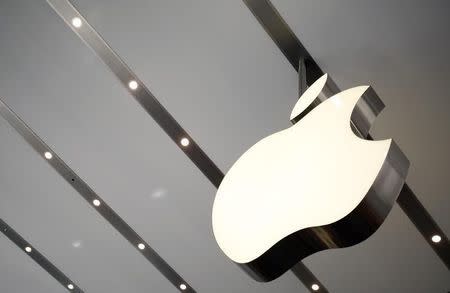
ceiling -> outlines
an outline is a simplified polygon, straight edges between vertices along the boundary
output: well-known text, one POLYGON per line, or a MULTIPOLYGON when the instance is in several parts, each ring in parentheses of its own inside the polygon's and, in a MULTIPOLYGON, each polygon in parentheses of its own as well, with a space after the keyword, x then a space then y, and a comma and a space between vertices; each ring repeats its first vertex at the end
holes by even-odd
MULTIPOLYGON (((222 254, 213 237, 210 218, 215 188, 132 98, 98 58, 65 24, 44 0, 1 0, 0 5, 0 96, 17 113, 134 229, 180 274, 199 292, 308 292, 290 271, 272 283, 256 283, 222 254)), ((73 4, 131 67, 152 92, 222 170, 226 171, 245 150, 260 139, 289 125, 289 115, 297 97, 297 74, 242 1, 200 0, 187 1, 177 0, 75 0, 73 4)), ((372 128, 373 136, 379 138, 393 137, 412 162, 407 181, 447 235, 450 231, 449 175, 450 171, 450 101, 447 86, 450 77, 448 1, 271 0, 321 67, 343 88, 371 83, 387 106, 372 128)), ((0 216, 87 292, 176 292, 175 288, 66 183, 4 120, 0 118, 0 216)), ((331 292, 447 292, 450 288, 449 272, 397 205, 383 226, 367 241, 351 248, 325 251, 307 258, 304 262, 331 292)), ((0 292, 61 292, 64 288, 2 234, 0 240, 0 292)))

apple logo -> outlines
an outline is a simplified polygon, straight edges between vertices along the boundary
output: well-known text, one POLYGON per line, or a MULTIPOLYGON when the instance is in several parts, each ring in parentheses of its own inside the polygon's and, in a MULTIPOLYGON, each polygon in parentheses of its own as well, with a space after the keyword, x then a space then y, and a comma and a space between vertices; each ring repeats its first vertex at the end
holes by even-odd
POLYGON ((389 213, 404 183, 410 162, 391 139, 372 141, 364 139, 371 123, 384 105, 366 97, 370 87, 366 86, 355 87, 341 92, 320 103, 316 101, 327 80, 326 74, 308 88, 292 110, 291 120, 300 119, 293 126, 262 139, 249 149, 235 162, 222 181, 215 198, 212 214, 212 223, 214 235, 219 246, 225 254, 258 281, 270 281, 280 276, 305 257, 322 250, 352 246, 365 240, 377 230, 389 213), (352 120, 357 120, 353 128, 362 129, 358 134, 351 126, 352 120))

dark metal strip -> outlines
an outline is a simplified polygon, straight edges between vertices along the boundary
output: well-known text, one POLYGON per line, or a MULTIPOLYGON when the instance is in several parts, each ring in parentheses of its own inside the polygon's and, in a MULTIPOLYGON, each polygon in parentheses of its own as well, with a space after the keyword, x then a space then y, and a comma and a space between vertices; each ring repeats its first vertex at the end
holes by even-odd
POLYGON ((291 269, 295 276, 303 282, 307 288, 313 292, 324 293, 328 293, 328 291, 323 284, 321 284, 318 280, 308 268, 301 262, 299 262, 291 269))
POLYGON ((306 75, 306 71, 305 60, 302 56, 299 60, 298 71, 298 88, 299 98, 304 94, 307 89, 306 75))
POLYGON ((186 292, 195 292, 195 290, 191 287, 184 280, 159 254, 121 218, 106 202, 63 161, 43 140, 0 99, 0 115, 26 140, 28 144, 50 164, 56 172, 60 174, 83 198, 87 201, 126 239, 137 249, 141 252, 144 257, 151 263, 179 290, 186 292), (143 250, 138 247, 139 244, 145 245, 143 250), (52 158, 47 158, 49 152, 52 158), (93 201, 98 201, 98 205, 93 201))
POLYGON ((3 234, 19 247, 19 249, 23 251, 29 256, 55 279, 67 290, 71 292, 79 293, 83 293, 84 291, 76 285, 76 284, 54 265, 43 255, 34 247, 5 222, 0 218, 0 229, 3 234), (27 248, 30 248, 30 251, 26 251, 27 248))
POLYGON ((268 34, 276 44, 297 72, 299 68, 299 62, 301 58, 304 58, 306 67, 308 68, 307 81, 309 85, 322 76, 324 73, 311 56, 287 24, 273 5, 269 0, 243 0, 243 1, 268 34))
POLYGON ((414 224, 425 239, 434 250, 436 254, 440 257, 450 271, 450 244, 449 240, 445 234, 437 224, 421 203, 407 184, 405 184, 397 200, 397 202, 401 208, 411 221, 414 224), (433 236, 437 236, 442 237, 438 243, 433 242, 433 236))
POLYGON ((211 182, 214 186, 218 187, 223 177, 223 173, 219 169, 182 127, 160 103, 156 98, 144 84, 119 56, 113 50, 106 42, 72 5, 68 0, 46 0, 59 15, 87 45, 91 48, 113 73, 142 107, 159 125, 203 173, 211 182), (73 23, 73 18, 78 18, 81 22, 81 26, 77 28, 73 23), (130 81, 135 81, 138 87, 134 90, 130 89, 129 85, 130 81), (184 147, 180 141, 184 138, 189 139, 189 145, 184 147))
MULTIPOLYGON (((252 13, 279 48, 284 54, 295 69, 299 70, 299 62, 300 58, 304 58, 306 67, 306 79, 308 86, 324 74, 321 69, 301 43, 273 5, 269 0, 243 0, 252 13)), ((439 227, 414 194, 406 183, 397 201, 401 207, 419 231, 445 264, 449 267, 449 262, 450 246, 447 237, 439 227), (439 235, 442 240, 438 243, 432 242, 430 235, 439 235)), ((326 98, 338 93, 340 90, 329 76, 330 84, 322 94, 326 98)), ((371 139, 370 134, 366 139, 371 139)))

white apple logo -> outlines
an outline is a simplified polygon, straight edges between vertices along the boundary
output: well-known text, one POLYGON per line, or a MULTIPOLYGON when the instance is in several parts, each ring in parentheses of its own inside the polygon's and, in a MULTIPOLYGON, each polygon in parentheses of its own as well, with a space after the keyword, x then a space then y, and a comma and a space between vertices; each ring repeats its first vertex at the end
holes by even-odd
POLYGON ((355 87, 339 93, 323 102, 313 109, 308 108, 321 91, 327 79, 325 74, 304 93, 294 108, 291 119, 307 110, 311 111, 293 126, 262 139, 249 149, 238 159, 225 176, 217 192, 212 213, 213 232, 219 246, 230 259, 239 264, 258 281, 269 281, 279 276, 305 257, 321 250, 350 246, 365 240, 381 225, 395 201, 405 180, 409 162, 392 140, 370 141, 357 137, 350 127, 352 112, 368 86, 355 87))

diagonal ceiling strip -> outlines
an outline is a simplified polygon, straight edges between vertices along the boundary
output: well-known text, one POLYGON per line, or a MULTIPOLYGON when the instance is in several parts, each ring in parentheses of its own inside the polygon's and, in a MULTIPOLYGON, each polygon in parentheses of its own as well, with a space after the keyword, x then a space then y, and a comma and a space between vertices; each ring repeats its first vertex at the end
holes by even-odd
POLYGON ((105 219, 147 259, 163 275, 179 290, 186 292, 196 292, 154 249, 140 236, 85 182, 44 142, 41 138, 0 99, 0 115, 25 139, 27 143, 53 167, 76 191, 98 211, 101 215, 105 219))
POLYGON ((0 228, 1 232, 15 244, 38 264, 63 286, 67 290, 71 292, 80 293, 85 292, 80 288, 69 278, 53 264, 43 255, 34 247, 5 222, 0 218, 0 228))
POLYGON ((314 275, 306 266, 303 262, 298 262, 291 270, 293 273, 311 292, 328 293, 328 291, 325 287, 314 275))
MULTIPOLYGON (((147 112, 194 163, 212 183, 217 188, 225 175, 223 173, 216 165, 192 139, 187 133, 163 106, 159 102, 156 98, 129 67, 75 8, 68 0, 46 0, 51 6, 72 29, 98 56, 115 75, 131 94, 147 112), (185 138, 189 139, 189 147, 183 147, 181 140, 185 138), (134 90, 130 88, 130 81, 136 81, 137 88, 134 90)), ((311 291, 311 285, 319 282, 310 271, 304 271, 300 266, 295 275, 302 274, 307 277, 300 280, 316 280, 312 283, 303 283, 311 291)), ((313 291, 316 292, 327 292, 325 288, 321 288, 322 291, 313 291)))
POLYGON ((130 93, 144 109, 159 125, 167 134, 195 164, 211 182, 214 186, 218 187, 223 177, 223 173, 219 169, 172 116, 160 103, 145 85, 139 79, 98 33, 89 24, 73 6, 69 1, 65 0, 46 0, 60 16, 88 46, 92 48, 95 52, 126 88, 128 89, 130 93), (182 142, 183 137, 189 140, 189 148, 183 147, 182 142), (78 18, 77 21, 81 21, 80 28, 73 24, 74 18, 78 18), (130 87, 130 81, 134 81, 137 88, 133 90, 130 87))
POLYGON ((276 9, 269 0, 242 0, 244 2, 255 17, 260 23, 285 56, 294 68, 298 71, 299 67, 300 59, 304 59, 308 70, 307 83, 311 84, 316 80, 321 77, 324 73, 295 35, 276 9))
MULTIPOLYGON (((290 28, 273 5, 269 0, 243 0, 249 9, 296 70, 298 71, 300 58, 304 58, 306 69, 306 79, 308 86, 312 83, 324 73, 290 28)), ((448 268, 450 269, 450 243, 448 238, 420 202, 406 182, 398 198, 397 202, 419 231, 448 268), (431 240, 433 235, 437 235, 441 237, 440 242, 436 243, 431 240)), ((341 91, 333 82, 329 76, 331 86, 327 86, 327 91, 323 93, 327 98, 341 91)), ((367 138, 372 139, 369 134, 367 138)))
POLYGON ((397 200, 397 202, 408 217, 429 244, 444 262, 448 269, 450 269, 450 243, 447 237, 421 203, 407 184, 405 184, 397 200), (434 235, 438 235, 442 238, 438 244, 432 241, 434 235))

